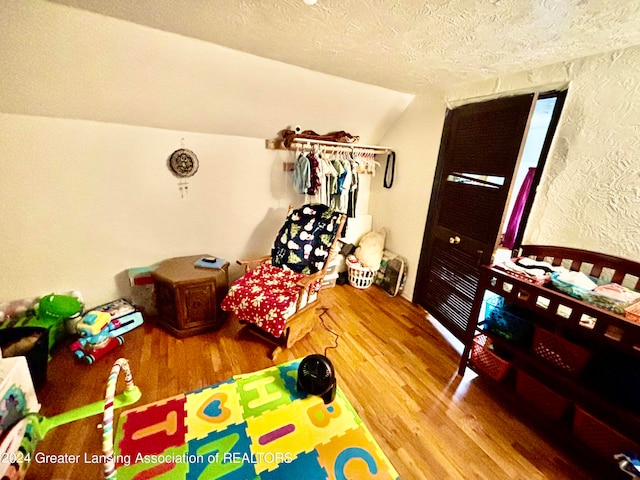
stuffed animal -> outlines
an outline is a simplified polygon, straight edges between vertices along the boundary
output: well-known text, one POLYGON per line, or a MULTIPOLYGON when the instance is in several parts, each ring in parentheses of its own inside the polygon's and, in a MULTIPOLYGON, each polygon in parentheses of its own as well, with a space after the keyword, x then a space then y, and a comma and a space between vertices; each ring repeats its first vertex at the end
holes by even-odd
POLYGON ((94 362, 110 351, 124 343, 124 339, 120 336, 113 336, 112 332, 116 327, 111 321, 111 315, 107 312, 93 310, 87 313, 77 325, 77 331, 80 336, 78 340, 71 345, 71 350, 78 359, 90 364, 94 362))
POLYGON ((375 270, 379 269, 383 254, 386 236, 386 231, 382 229, 378 231, 372 231, 364 235, 360 241, 358 246, 355 251, 354 255, 362 266, 375 270))
POLYGON ((71 295, 61 295, 52 293, 41 298, 37 306, 37 318, 30 321, 25 325, 32 326, 37 326, 49 329, 49 351, 51 351, 55 344, 62 341, 67 335, 66 322, 70 320, 81 316, 83 309, 83 305, 78 297, 71 295))

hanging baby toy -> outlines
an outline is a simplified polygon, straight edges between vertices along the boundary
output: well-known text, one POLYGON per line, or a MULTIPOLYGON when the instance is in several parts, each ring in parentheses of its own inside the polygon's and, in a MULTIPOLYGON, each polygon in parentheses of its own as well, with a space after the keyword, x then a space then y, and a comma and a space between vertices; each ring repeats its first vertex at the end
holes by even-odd
MULTIPOLYGON (((74 421, 90 417, 102 412, 102 446, 104 462, 104 479, 116 480, 115 458, 113 447, 114 427, 113 429, 114 410, 136 403, 141 397, 142 393, 134 383, 128 359, 120 358, 115 361, 109 375, 104 399, 66 411, 52 417, 45 417, 39 413, 40 409, 29 374, 25 356, 1 360, 0 362, 12 362, 14 367, 27 371, 26 375, 15 376, 23 394, 30 399, 23 402, 22 407, 7 429, 3 430, 0 439, 0 451, 6 460, 0 462, 0 479, 24 479, 31 462, 37 462, 40 457, 36 452, 37 444, 54 428, 74 421), (124 391, 118 395, 115 395, 119 373, 124 375, 124 391)), ((58 458, 63 455, 46 455, 42 458, 58 458)), ((64 458, 75 457, 71 454, 64 454, 64 458)))
POLYGON ((174 176, 180 179, 178 184, 182 199, 186 197, 188 193, 188 183, 187 179, 192 176, 197 172, 199 165, 198 159, 194 152, 188 149, 184 148, 184 139, 181 139, 181 148, 173 152, 168 159, 167 166, 174 176))

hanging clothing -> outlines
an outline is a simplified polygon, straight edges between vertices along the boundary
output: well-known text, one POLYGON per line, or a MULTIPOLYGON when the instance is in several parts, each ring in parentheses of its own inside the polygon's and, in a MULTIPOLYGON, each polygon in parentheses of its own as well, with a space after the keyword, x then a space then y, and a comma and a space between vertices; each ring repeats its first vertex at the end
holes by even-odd
POLYGON ((344 174, 342 177, 342 182, 340 195, 339 202, 339 206, 338 211, 346 213, 348 209, 349 200, 352 178, 352 169, 351 162, 345 158, 341 158, 340 162, 344 170, 344 174))
POLYGON ((358 166, 356 162, 353 162, 351 172, 352 176, 347 209, 347 216, 353 219, 356 215, 356 210, 359 182, 358 166))
POLYGON ((532 167, 528 169, 528 170, 519 192, 511 213, 507 228, 502 241, 502 245, 506 248, 513 249, 515 244, 515 238, 517 234, 524 209, 532 185, 536 170, 536 168, 532 167))
POLYGON ((321 192, 321 198, 320 203, 327 205, 331 205, 331 197, 338 173, 328 159, 326 155, 322 155, 320 161, 321 159, 321 166, 322 174, 321 178, 323 182, 323 186, 321 192))
POLYGON ((310 174, 310 164, 306 154, 300 154, 296 160, 292 177, 293 186, 297 193, 306 194, 311 185, 310 174))
POLYGON ((307 156, 309 162, 310 174, 310 185, 306 193, 310 195, 317 195, 320 191, 321 184, 320 175, 320 163, 317 158, 315 154, 309 153, 307 156))
POLYGON ((340 200, 342 192, 342 188, 346 174, 346 172, 342 164, 339 159, 335 158, 332 162, 332 166, 337 171, 337 175, 332 183, 331 187, 330 206, 334 209, 341 212, 344 211, 340 209, 340 200))
POLYGON ((296 193, 315 197, 314 202, 329 206, 340 212, 345 213, 352 218, 356 216, 358 193, 360 183, 359 172, 372 175, 375 171, 373 156, 365 152, 348 152, 337 153, 332 150, 320 147, 311 152, 297 151, 291 180, 296 193))
POLYGON ((335 159, 333 163, 334 166, 338 172, 337 182, 336 187, 336 192, 334 193, 340 194, 342 193, 343 185, 347 172, 344 167, 342 163, 339 159, 335 159))

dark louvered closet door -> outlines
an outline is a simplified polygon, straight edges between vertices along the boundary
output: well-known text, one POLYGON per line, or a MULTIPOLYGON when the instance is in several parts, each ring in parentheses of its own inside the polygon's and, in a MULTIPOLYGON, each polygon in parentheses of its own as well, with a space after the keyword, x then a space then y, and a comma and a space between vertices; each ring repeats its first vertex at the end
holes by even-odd
POLYGON ((477 288, 480 265, 489 263, 497 244, 514 173, 518 162, 535 95, 531 94, 465 105, 447 112, 419 265, 414 299, 458 338, 463 339, 469 320, 473 300, 477 288))

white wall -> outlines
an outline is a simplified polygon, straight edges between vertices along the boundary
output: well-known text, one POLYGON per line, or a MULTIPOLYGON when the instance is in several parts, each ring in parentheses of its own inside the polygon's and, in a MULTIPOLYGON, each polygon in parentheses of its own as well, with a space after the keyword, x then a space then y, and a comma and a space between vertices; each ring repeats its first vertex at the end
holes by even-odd
POLYGON ((342 129, 361 137, 362 143, 375 143, 411 100, 412 96, 319 73, 250 55, 197 40, 77 9, 39 0, 19 1, 11 0, 0 5, 0 59, 2 67, 0 78, 0 112, 82 119, 189 131, 272 139, 282 129, 297 124, 322 134, 342 129))
MULTIPOLYGON (((267 253, 290 203, 301 203, 304 198, 293 193, 281 163, 290 159, 287 152, 266 150, 264 142, 292 123, 324 133, 340 129, 361 136, 361 143, 375 143, 411 101, 411 96, 278 63, 165 32, 39 0, 3 2, 0 8, 0 61, 3 69, 0 78, 0 209, 4 224, 0 248, 0 302, 53 292, 80 290, 89 306, 127 295, 124 272, 129 268, 149 265, 173 256, 209 253, 231 260, 267 253), (168 155, 181 146, 181 139, 200 159, 200 171, 191 179, 189 197, 181 200, 176 181, 165 166, 168 155)), ((368 191, 363 191, 363 208, 367 205, 368 191)), ((233 264, 232 279, 240 273, 233 264)))
POLYGON ((570 83, 563 112, 541 181, 523 243, 559 245, 592 250, 632 259, 640 258, 640 240, 638 228, 640 221, 640 162, 637 155, 640 150, 640 46, 589 57, 528 72, 502 77, 495 81, 471 86, 455 94, 456 99, 524 89, 543 89, 544 85, 570 83))
POLYGON ((443 93, 435 92, 417 97, 396 123, 412 97, 243 54, 195 40, 38 0, 28 2, 8 1, 0 6, 0 58, 4 72, 0 76, 1 176, 0 203, 5 233, 0 241, 0 302, 52 291, 81 290, 89 303, 108 301, 121 293, 116 283, 126 268, 151 264, 169 256, 209 252, 232 260, 267 249, 291 198, 280 168, 287 153, 264 150, 264 139, 295 122, 317 131, 346 130, 362 136, 362 142, 393 146, 397 153, 397 172, 392 190, 382 189, 383 169, 372 181, 369 209, 376 227, 389 228, 388 248, 409 258, 409 278, 403 295, 412 295, 445 111, 445 101, 456 102, 570 82, 566 106, 524 241, 567 245, 636 258, 640 252, 637 229, 640 214, 639 129, 640 47, 506 76, 443 93), (180 146, 180 138, 200 157, 201 170, 192 180, 189 198, 180 200, 175 180, 164 167, 167 156, 180 146))
MULTIPOLYGON (((455 105, 475 100, 479 97, 492 98, 509 92, 542 91, 554 86, 569 84, 569 90, 562 116, 541 182, 524 239, 525 243, 560 245, 597 251, 638 260, 640 256, 640 239, 637 231, 640 220, 640 130, 640 46, 494 79, 446 92, 447 103, 455 105)), ((395 187, 388 191, 374 185, 370 207, 376 227, 387 226, 391 231, 388 248, 408 258, 410 270, 404 296, 412 298, 417 267, 444 117, 444 106, 440 105, 436 95, 424 95, 416 98, 401 118, 381 141, 394 146, 399 153, 395 187)))
POLYGON ((3 158, 13 161, 2 161, 3 187, 0 191, 4 228, 0 260, 0 280, 2 299, 13 299, 50 292, 80 290, 89 305, 116 298, 126 292, 115 283, 126 279, 121 274, 128 268, 149 265, 173 256, 209 253, 233 261, 268 252, 277 227, 282 222, 292 195, 275 158, 287 153, 264 150, 264 140, 169 131, 158 129, 53 118, 0 114, 3 158), (199 156, 200 170, 189 182, 189 196, 181 198, 176 180, 166 167, 167 157, 180 146, 181 139, 199 156))
POLYGON ((372 182, 369 210, 373 218, 373 229, 379 229, 383 227, 387 229, 386 249, 407 258, 408 270, 407 280, 402 295, 411 299, 414 288, 416 271, 419 260, 422 241, 440 143, 441 132, 446 108, 441 93, 435 92, 431 95, 422 95, 416 98, 393 128, 381 141, 385 145, 392 146, 396 152, 396 166, 393 184, 389 190, 383 187, 386 160, 380 158, 382 165, 372 182))

